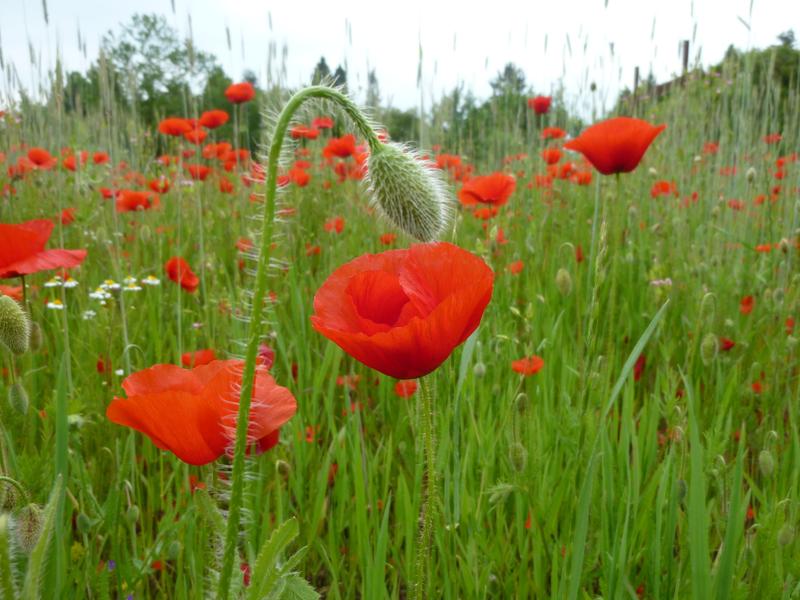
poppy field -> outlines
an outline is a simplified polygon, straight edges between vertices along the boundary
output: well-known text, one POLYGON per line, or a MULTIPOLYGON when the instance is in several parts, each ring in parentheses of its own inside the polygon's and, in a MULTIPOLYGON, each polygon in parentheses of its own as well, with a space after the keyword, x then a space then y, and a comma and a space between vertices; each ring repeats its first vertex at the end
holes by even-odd
POLYGON ((246 81, 229 83, 220 102, 191 101, 182 114, 163 114, 153 126, 110 109, 79 116, 55 98, 48 107, 0 110, 0 598, 35 598, 796 598, 800 597, 800 405, 800 269, 800 97, 797 86, 778 91, 766 80, 752 86, 747 63, 735 75, 691 71, 663 97, 641 94, 589 122, 569 118, 559 95, 532 94, 460 143, 434 124, 426 133, 427 147, 396 143, 391 129, 373 121, 346 90, 325 85, 266 93, 246 81), (257 130, 250 126, 253 113, 265 115, 257 130))

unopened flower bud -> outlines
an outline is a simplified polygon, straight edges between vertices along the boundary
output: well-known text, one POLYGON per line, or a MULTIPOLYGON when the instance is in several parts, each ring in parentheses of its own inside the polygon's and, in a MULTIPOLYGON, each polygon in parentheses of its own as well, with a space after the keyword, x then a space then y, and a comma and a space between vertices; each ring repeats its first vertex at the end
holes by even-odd
POLYGON ((756 170, 755 168, 751 166, 746 172, 746 177, 747 181, 752 183, 755 180, 756 176, 756 170))
POLYGON ((759 467, 761 472, 764 477, 769 478, 773 474, 775 467, 775 461, 773 455, 767 450, 762 450, 759 454, 758 459, 759 467))
POLYGON ((8 398, 9 404, 14 410, 23 415, 27 414, 29 403, 29 399, 25 389, 20 381, 15 381, 10 387, 8 393, 8 398))
POLYGON ((412 237, 422 241, 431 241, 436 239, 446 228, 452 217, 453 205, 447 196, 440 172, 429 162, 407 147, 393 143, 383 143, 373 148, 368 159, 368 169, 366 178, 373 205, 379 208, 392 223, 412 237))
POLYGON ((276 470, 283 478, 288 477, 291 471, 291 467, 287 461, 281 459, 277 459, 275 464, 276 470))
POLYGON ((788 253, 789 247, 789 242, 787 238, 782 238, 779 243, 779 247, 781 251, 785 254, 788 253))
POLYGON ((708 333, 702 340, 700 348, 700 353, 703 364, 707 366, 716 358, 719 348, 719 342, 717 336, 712 333, 708 333))
POLYGON ((473 373, 476 377, 481 378, 485 376, 486 372, 486 367, 484 363, 479 361, 473 367, 473 373))
POLYGON ((557 271, 556 278, 556 286, 560 294, 565 297, 570 295, 572 288, 572 282, 570 274, 566 269, 561 268, 557 271))
POLYGON ((778 533, 777 539, 778 543, 782 546, 786 546, 790 544, 794 541, 795 535, 795 531, 794 527, 787 523, 781 527, 778 533))
POLYGON ((29 348, 32 352, 36 352, 42 348, 43 342, 43 333, 41 328, 39 324, 35 321, 31 321, 30 326, 29 344, 29 348))
POLYGON ((22 354, 27 351, 29 343, 30 327, 30 323, 26 314, 21 307, 15 300, 8 296, 2 295, 0 298, 0 344, 5 345, 9 350, 15 354, 22 354))
POLYGON ((33 504, 29 504, 22 509, 15 519, 15 525, 14 530, 18 546, 24 554, 30 554, 37 542, 40 536, 42 523, 42 509, 37 505, 33 504))
POLYGON ((513 443, 509 449, 509 459, 514 470, 521 473, 525 468, 527 463, 528 452, 522 444, 518 443, 513 443))
POLYGON ((81 512, 76 516, 76 525, 79 532, 83 534, 88 534, 91 530, 92 526, 91 519, 85 513, 81 512))
POLYGON ((787 336, 786 343, 787 344, 787 348, 790 352, 794 350, 796 347, 798 342, 798 338, 794 337, 796 336, 787 336))
POLYGON ((168 545, 166 555, 168 560, 176 560, 179 556, 181 552, 182 547, 181 542, 177 540, 174 540, 168 545))
POLYGON ((129 524, 135 524, 139 519, 140 514, 140 510, 137 505, 133 504, 127 509, 125 517, 129 524))
POLYGON ((515 406, 517 411, 520 415, 525 414, 528 408, 529 404, 529 400, 527 394, 523 393, 519 393, 515 399, 515 406))

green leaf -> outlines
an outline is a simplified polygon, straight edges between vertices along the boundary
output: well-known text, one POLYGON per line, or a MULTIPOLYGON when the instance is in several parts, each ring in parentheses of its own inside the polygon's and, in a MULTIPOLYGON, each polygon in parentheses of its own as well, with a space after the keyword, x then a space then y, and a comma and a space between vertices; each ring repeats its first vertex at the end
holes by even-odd
POLYGON ((282 574, 278 564, 279 557, 286 547, 297 537, 299 530, 297 519, 293 517, 279 526, 265 542, 260 551, 252 572, 251 583, 247 596, 248 600, 259 600, 272 593, 273 589, 282 574))

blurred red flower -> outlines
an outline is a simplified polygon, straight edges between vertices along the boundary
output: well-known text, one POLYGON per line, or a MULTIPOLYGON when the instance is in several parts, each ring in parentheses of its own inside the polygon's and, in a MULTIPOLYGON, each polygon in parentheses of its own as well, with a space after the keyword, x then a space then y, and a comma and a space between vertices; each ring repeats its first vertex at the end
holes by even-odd
POLYGON ((544 361, 541 357, 534 355, 530 357, 526 357, 512 361, 512 370, 524 376, 529 376, 537 373, 544 367, 544 361))
POLYGON ((558 148, 545 148, 541 153, 542 158, 546 164, 551 165, 558 163, 560 160, 562 155, 561 152, 558 148))
POLYGON ((418 384, 416 380, 413 379, 409 380, 403 380, 399 381, 395 384, 394 389, 396 395, 401 398, 407 398, 413 396, 417 390, 418 384))
POLYGON ((149 191, 139 191, 124 189, 117 192, 116 205, 116 212, 127 212, 139 210, 143 210, 158 207, 160 203, 159 195, 149 191))
POLYGON ((202 113, 202 114, 198 121, 199 125, 208 129, 214 129, 226 124, 230 117, 226 111, 219 109, 215 109, 202 113))
POLYGON ((374 255, 366 254, 338 268, 321 286, 314 299, 314 315, 310 318, 314 328, 364 364, 385 374, 400 379, 413 379, 433 371, 476 329, 492 294, 494 274, 480 258, 452 244, 440 242, 412 245, 409 249, 393 250, 374 255))
POLYGON ((536 114, 541 115, 545 114, 549 111, 552 101, 552 97, 546 96, 536 96, 528 99, 528 107, 533 110, 536 114))
POLYGON ((165 264, 165 270, 169 278, 174 282, 179 284, 185 290, 192 293, 196 290, 200 283, 199 279, 184 259, 180 257, 171 257, 165 264))
POLYGON ((208 364, 216 359, 216 355, 214 349, 204 349, 195 351, 183 353, 181 356, 181 364, 185 367, 196 367, 208 364))
MULTIPOLYGON (((194 465, 204 465, 222 456, 232 445, 244 363, 238 360, 217 361, 189 370, 173 365, 159 364, 130 375, 121 384, 128 398, 115 397, 105 413, 112 422, 135 429, 148 436, 157 447, 171 452, 184 462, 194 465)), ((280 428, 296 411, 296 401, 289 390, 278 385, 263 367, 257 367, 248 428, 248 441, 258 445, 258 451, 268 450, 278 442, 280 428)))
POLYGON ((459 193, 459 199, 462 205, 467 206, 474 205, 478 203, 493 205, 497 207, 505 205, 515 189, 516 181, 513 176, 500 172, 496 172, 489 175, 473 177, 466 181, 459 193))
POLYGON ((743 297, 740 303, 740 313, 743 315, 748 315, 753 311, 755 301, 753 295, 750 295, 743 297))
POLYGON ((653 140, 665 129, 666 125, 654 126, 643 120, 627 117, 618 117, 603 121, 589 127, 578 137, 564 144, 565 148, 581 152, 598 171, 605 175, 629 172, 636 168, 653 140))
POLYGON ((45 250, 45 246, 51 235, 55 224, 49 220, 33 220, 18 224, 10 224, 0 223, 0 279, 15 277, 58 268, 70 268, 80 265, 86 257, 86 250, 73 250, 59 249, 45 250))
POLYGON ((187 119, 176 117, 169 117, 159 122, 158 131, 163 134, 176 137, 181 136, 194 128, 187 119))
POLYGON ((234 104, 239 104, 251 101, 255 96, 255 90, 253 86, 250 82, 245 81, 240 83, 232 84, 226 89, 224 94, 229 101, 234 104))
POLYGON ((35 166, 41 169, 49 169, 56 165, 56 159, 45 149, 38 147, 34 147, 29 149, 27 157, 35 166))
POLYGON ((356 140, 354 134, 348 134, 338 138, 331 138, 326 146, 323 150, 323 157, 330 159, 334 157, 342 158, 346 158, 355 154, 356 150, 356 140))

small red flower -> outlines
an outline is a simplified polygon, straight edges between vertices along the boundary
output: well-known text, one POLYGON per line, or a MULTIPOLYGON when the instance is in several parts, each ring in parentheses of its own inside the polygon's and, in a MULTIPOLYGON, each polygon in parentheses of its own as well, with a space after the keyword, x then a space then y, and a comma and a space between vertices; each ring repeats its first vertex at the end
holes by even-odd
POLYGON ((249 102, 255 98, 255 90, 253 86, 250 82, 245 81, 240 83, 232 84, 226 89, 224 94, 228 101, 234 104, 239 104, 249 102))
POLYGON ((185 367, 195 367, 208 364, 216 359, 216 355, 213 349, 204 349, 195 351, 183 353, 181 357, 181 364, 185 367))
POLYGON ((552 97, 548 96, 536 96, 528 99, 528 107, 533 110, 536 114, 541 115, 545 114, 549 111, 552 101, 552 97))
POLYGON ((726 352, 731 350, 736 345, 734 341, 727 338, 722 337, 720 340, 720 350, 726 352))
POLYGON ((743 315, 748 315, 753 311, 755 301, 753 295, 750 295, 743 297, 740 303, 740 313, 743 315))
POLYGON ((199 285, 200 281, 196 274, 192 271, 187 262, 182 257, 172 257, 165 263, 165 270, 169 278, 176 283, 180 284, 183 289, 191 293, 195 292, 199 285))
POLYGON ((489 175, 473 177, 466 181, 459 193, 459 199, 462 205, 467 206, 478 204, 490 204, 497 207, 505 205, 515 189, 516 181, 514 177, 501 172, 496 172, 489 175))
POLYGON ((395 394, 400 398, 407 398, 412 396, 416 393, 418 386, 417 380, 410 379, 412 380, 402 380, 397 382, 394 387, 395 394))
POLYGON ((634 381, 638 382, 641 378, 645 370, 646 366, 646 357, 642 352, 637 359, 634 365, 633 371, 634 375, 634 381))
POLYGON ((507 268, 510 273, 514 275, 521 273, 524 267, 524 263, 522 260, 518 260, 509 264, 507 268))
POLYGON ((162 120, 159 124, 158 131, 163 134, 175 137, 181 136, 192 130, 192 126, 187 119, 174 117, 170 117, 162 120))
POLYGON ((323 157, 331 159, 334 157, 342 158, 346 158, 355 154, 356 152, 356 140, 354 134, 348 134, 338 138, 331 138, 326 146, 323 150, 323 157))
POLYGON ((325 231, 330 232, 334 232, 339 235, 344 230, 345 224, 344 218, 338 216, 329 219, 324 223, 324 227, 325 231))
POLYGON ((199 125, 208 129, 215 129, 225 124, 229 120, 229 116, 227 112, 219 109, 205 111, 198 120, 199 125))
POLYGON ((542 158, 546 164, 551 165, 558 163, 560 160, 562 155, 561 151, 557 148, 545 148, 541 153, 542 158))
POLYGON ((541 357, 534 355, 530 357, 526 357, 512 361, 512 370, 524 376, 529 376, 538 373, 544 366, 544 361, 541 357))

